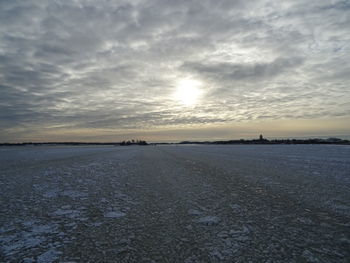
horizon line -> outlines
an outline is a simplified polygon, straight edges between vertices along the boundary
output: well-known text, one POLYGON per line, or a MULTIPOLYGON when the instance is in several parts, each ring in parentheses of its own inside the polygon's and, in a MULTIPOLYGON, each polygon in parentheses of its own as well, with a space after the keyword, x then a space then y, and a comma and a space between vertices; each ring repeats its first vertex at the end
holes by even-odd
MULTIPOLYGON (((137 141, 145 141, 150 144, 170 144, 191 143, 205 143, 224 142, 228 142, 233 141, 237 142, 242 141, 247 141, 245 142, 253 141, 257 142, 259 141, 274 141, 297 140, 303 141, 314 140, 321 140, 325 141, 328 139, 335 139, 340 140, 344 142, 350 142, 349 139, 340 138, 335 136, 319 136, 317 137, 312 136, 308 137, 275 137, 271 138, 263 137, 263 140, 259 137, 253 138, 228 139, 199 140, 193 139, 178 140, 174 141, 170 140, 164 141, 150 141, 134 139, 134 143, 137 144, 137 141)), ((0 142, 0 145, 15 145, 36 144, 90 144, 111 145, 120 144, 124 142, 133 142, 133 138, 128 140, 114 141, 33 141, 11 142, 0 142)))

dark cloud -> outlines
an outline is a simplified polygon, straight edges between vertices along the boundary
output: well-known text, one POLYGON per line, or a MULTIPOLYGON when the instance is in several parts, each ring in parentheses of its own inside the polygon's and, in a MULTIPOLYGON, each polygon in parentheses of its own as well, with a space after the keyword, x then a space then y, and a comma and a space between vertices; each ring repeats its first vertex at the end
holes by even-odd
POLYGON ((206 62, 199 63, 197 62, 186 62, 183 66, 183 71, 194 71, 200 75, 204 75, 203 77, 207 76, 216 80, 230 80, 234 81, 238 80, 249 81, 254 81, 264 79, 269 79, 282 73, 286 71, 290 68, 300 65, 303 59, 296 57, 288 59, 278 58, 273 61, 269 63, 226 63, 228 62, 212 63, 206 64, 206 62))
POLYGON ((264 0, 248 1, 181 0, 85 1, 0 1, 0 124, 3 134, 12 134, 15 139, 23 128, 30 134, 46 129, 61 127, 68 129, 103 129, 160 128, 212 123, 225 123, 264 119, 307 118, 349 116, 350 106, 349 74, 350 66, 350 21, 348 1, 284 1, 280 2, 264 0), (179 81, 190 77, 201 82, 203 93, 197 104, 188 108, 174 99, 173 94, 179 81))

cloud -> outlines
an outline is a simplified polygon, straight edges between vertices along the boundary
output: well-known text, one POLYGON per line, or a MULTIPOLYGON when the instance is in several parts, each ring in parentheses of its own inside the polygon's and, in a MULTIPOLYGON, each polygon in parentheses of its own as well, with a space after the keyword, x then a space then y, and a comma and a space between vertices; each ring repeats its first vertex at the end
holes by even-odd
POLYGON ((229 63, 225 62, 217 63, 212 63, 206 64, 206 62, 199 63, 197 62, 186 62, 183 66, 183 71, 194 71, 194 72, 217 80, 242 81, 247 81, 251 82, 263 79, 269 79, 282 73, 290 68, 300 65, 303 59, 296 57, 288 59, 282 58, 278 58, 273 61, 269 63, 229 63))
POLYGON ((65 127, 69 129, 114 129, 118 130, 144 128, 154 129, 180 126, 238 122, 263 119, 288 119, 350 116, 350 78, 348 73, 350 69, 350 22, 348 1, 286 1, 280 2, 264 0, 250 1, 215 0, 196 1, 192 0, 172 1, 157 0, 113 1, 41 1, 1 1, 0 18, 0 92, 0 125, 3 132, 23 128, 32 133, 51 127, 65 127), (197 79, 203 83, 203 95, 199 103, 191 107, 186 107, 172 98, 178 81, 187 78, 197 79))

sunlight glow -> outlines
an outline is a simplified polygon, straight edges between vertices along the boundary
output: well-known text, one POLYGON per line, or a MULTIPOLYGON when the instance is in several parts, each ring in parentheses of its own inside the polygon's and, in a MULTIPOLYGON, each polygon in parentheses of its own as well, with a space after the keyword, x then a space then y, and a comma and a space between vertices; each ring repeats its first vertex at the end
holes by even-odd
POLYGON ((203 84, 199 81, 191 79, 184 79, 180 81, 179 81, 176 87, 176 90, 174 94, 174 98, 181 103, 187 106, 195 105, 202 94, 202 90, 200 88, 203 84))

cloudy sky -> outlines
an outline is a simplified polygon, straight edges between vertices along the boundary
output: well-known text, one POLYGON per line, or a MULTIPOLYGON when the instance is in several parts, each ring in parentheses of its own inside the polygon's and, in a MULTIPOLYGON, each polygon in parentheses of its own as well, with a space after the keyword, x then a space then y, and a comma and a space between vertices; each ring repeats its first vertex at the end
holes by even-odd
POLYGON ((46 1, 0 0, 0 141, 109 141, 136 138, 141 138, 153 141, 161 140, 252 138, 262 132, 266 137, 343 136, 350 135, 350 0, 308 0, 275 1, 271 0, 128 0, 46 1))

